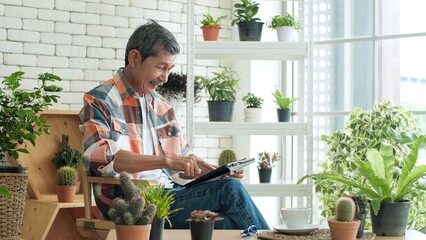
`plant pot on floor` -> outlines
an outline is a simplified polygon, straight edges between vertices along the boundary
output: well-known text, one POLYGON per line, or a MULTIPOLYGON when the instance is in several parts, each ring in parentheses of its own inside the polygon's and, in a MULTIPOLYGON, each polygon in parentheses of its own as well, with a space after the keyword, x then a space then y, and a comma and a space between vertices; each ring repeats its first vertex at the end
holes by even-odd
POLYGON ((333 218, 329 218, 331 219, 328 219, 328 223, 330 231, 331 239, 334 240, 355 240, 360 225, 360 221, 359 220, 355 220, 350 222, 343 222, 337 221, 333 218))
POLYGON ((289 122, 290 120, 291 113, 291 109, 277 109, 277 114, 279 123, 280 122, 289 122))
POLYGON ((412 201, 403 201, 399 202, 393 203, 388 203, 382 202, 377 216, 374 214, 370 203, 370 211, 372 227, 372 231, 378 236, 404 236, 406 231, 410 205, 411 205, 412 201))
POLYGON ((151 224, 145 225, 120 225, 116 224, 116 230, 117 240, 148 240, 150 235, 151 228, 151 224))
POLYGON ((238 25, 238 27, 239 37, 240 41, 261 41, 262 30, 264 22, 240 22, 236 24, 238 25))
POLYGON ((267 168, 259 169, 258 167, 259 181, 261 183, 270 183, 272 172, 272 168, 267 168))
POLYGON ((165 218, 159 218, 155 217, 151 225, 151 228, 149 240, 161 240, 163 239, 163 235, 165 220, 165 218))
POLYGON ((0 239, 6 238, 11 239, 19 238, 21 231, 23 220, 26 196, 27 192, 28 174, 25 172, 26 168, 20 167, 0 167, 0 186, 8 187, 7 188, 11 194, 12 192, 12 199, 5 196, 0 196, 0 239))
POLYGON ((221 27, 219 26, 208 25, 205 25, 201 26, 204 41, 218 41, 219 37, 219 35, 221 27))
POLYGON ((190 229, 191 237, 192 240, 211 240, 212 238, 214 227, 214 221, 210 221, 204 222, 200 221, 200 222, 195 221, 191 221, 189 225, 190 225, 190 229))
POLYGON ((232 121, 233 110, 235 101, 208 101, 209 121, 214 122, 232 121))

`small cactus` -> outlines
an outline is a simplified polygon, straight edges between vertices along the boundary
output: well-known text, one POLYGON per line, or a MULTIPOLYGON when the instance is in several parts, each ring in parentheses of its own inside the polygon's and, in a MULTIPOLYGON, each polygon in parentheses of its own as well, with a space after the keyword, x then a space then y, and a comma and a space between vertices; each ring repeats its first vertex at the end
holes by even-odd
POLYGON ((145 205, 145 199, 141 196, 141 192, 140 188, 136 187, 130 178, 130 175, 126 173, 120 173, 120 185, 124 194, 124 198, 115 198, 113 201, 113 206, 109 209, 108 214, 111 220, 120 225, 144 225, 151 224, 153 220, 156 213, 157 209, 155 204, 145 205))
POLYGON ((57 175, 58 185, 67 186, 71 186, 76 185, 77 176, 76 174, 76 170, 72 167, 67 166, 63 166, 57 170, 57 175))
POLYGON ((228 163, 234 162, 238 159, 236 159, 236 155, 234 151, 230 149, 226 149, 222 151, 219 157, 219 166, 222 166, 228 163))
POLYGON ((348 197, 344 196, 346 197, 340 197, 336 202, 335 220, 337 221, 346 222, 350 222, 354 220, 355 212, 355 204, 352 198, 348 197))

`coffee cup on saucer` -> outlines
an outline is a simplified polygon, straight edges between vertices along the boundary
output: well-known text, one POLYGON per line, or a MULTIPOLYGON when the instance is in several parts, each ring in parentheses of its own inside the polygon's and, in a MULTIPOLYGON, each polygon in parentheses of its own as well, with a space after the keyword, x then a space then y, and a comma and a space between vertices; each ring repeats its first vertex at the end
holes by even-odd
POLYGON ((308 224, 311 211, 311 209, 309 208, 281 208, 280 212, 281 216, 281 219, 288 229, 301 229, 305 228, 308 224))

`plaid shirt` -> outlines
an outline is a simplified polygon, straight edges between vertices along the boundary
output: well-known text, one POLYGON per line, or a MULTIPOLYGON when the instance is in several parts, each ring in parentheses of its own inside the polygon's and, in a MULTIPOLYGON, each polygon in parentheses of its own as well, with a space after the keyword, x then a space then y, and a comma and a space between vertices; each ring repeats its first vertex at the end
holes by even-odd
MULTIPOLYGON (((122 149, 128 150, 135 153, 143 154, 143 141, 142 136, 143 124, 149 124, 155 155, 187 155, 191 154, 183 133, 176 120, 172 107, 168 104, 166 100, 157 93, 145 96, 148 122, 143 122, 140 97, 132 88, 122 73, 122 67, 113 78, 101 84, 84 95, 84 105, 80 113, 80 130, 83 135, 83 143, 85 164, 90 170, 93 173, 104 176, 114 176, 117 174, 113 169, 115 154, 122 149)), ((95 199, 99 208, 105 214, 111 205, 114 195, 115 187, 106 184, 102 185, 93 186, 95 199)), ((134 173, 133 177, 138 178, 141 173, 134 173)))

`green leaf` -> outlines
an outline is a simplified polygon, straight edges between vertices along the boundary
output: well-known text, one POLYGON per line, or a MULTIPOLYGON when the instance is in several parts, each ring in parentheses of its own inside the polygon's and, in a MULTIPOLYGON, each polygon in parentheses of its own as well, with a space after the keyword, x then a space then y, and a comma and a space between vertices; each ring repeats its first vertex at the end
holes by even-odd
POLYGON ((8 188, 4 186, 0 186, 0 196, 5 196, 9 198, 12 198, 13 197, 12 193, 10 193, 8 189, 6 189, 8 188))

